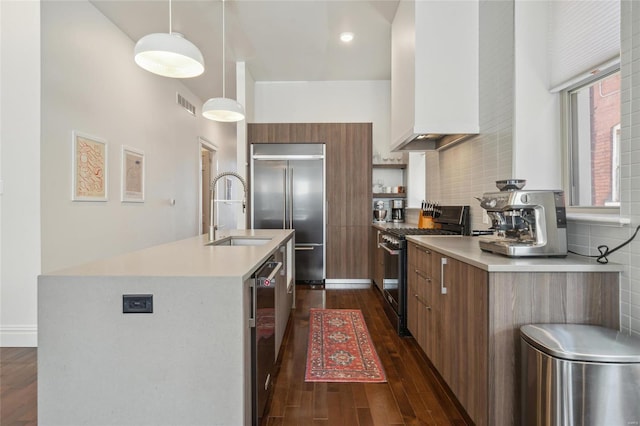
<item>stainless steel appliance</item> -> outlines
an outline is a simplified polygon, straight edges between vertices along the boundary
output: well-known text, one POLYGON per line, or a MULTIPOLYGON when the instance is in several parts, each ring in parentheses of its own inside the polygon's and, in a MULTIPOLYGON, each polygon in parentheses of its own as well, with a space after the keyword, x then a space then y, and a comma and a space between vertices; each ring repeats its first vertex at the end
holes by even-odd
POLYGON ((252 425, 260 425, 268 397, 275 360, 275 294, 276 278, 282 266, 282 262, 276 262, 275 257, 271 256, 254 275, 254 279, 250 286, 251 291, 250 304, 250 314, 249 325, 251 329, 251 360, 252 382, 252 425))
POLYGON ((491 229, 497 232, 493 237, 481 237, 479 243, 482 250, 501 254, 512 257, 529 256, 548 256, 563 257, 567 255, 566 216, 564 192, 557 190, 523 190, 524 182, 520 180, 497 181, 500 192, 485 193, 480 201, 481 206, 486 210, 492 224, 491 229))
POLYGON ((376 207, 373 212, 375 222, 383 223, 387 221, 386 220, 387 211, 384 207, 384 202, 382 201, 377 201, 376 203, 376 207))
POLYGON ((326 276, 325 257, 326 214, 325 209, 325 144, 251 144, 251 227, 255 229, 295 229, 295 259, 296 281, 308 283, 323 283, 326 276))
POLYGON ((399 335, 404 336, 411 335, 407 329, 407 244, 406 235, 415 235, 461 236, 470 234, 469 211, 469 206, 441 206, 441 216, 435 219, 438 229, 428 229, 401 227, 390 227, 378 232, 378 248, 384 252, 383 266, 384 270, 382 293, 385 300, 384 311, 399 335))
POLYGON ((640 425, 640 340, 626 334, 599 326, 579 324, 534 324, 521 327, 521 422, 521 426, 576 426, 640 425))
POLYGON ((402 199, 391 200, 392 214, 392 221, 395 223, 404 223, 405 219, 405 212, 404 207, 405 209, 404 200, 402 199))

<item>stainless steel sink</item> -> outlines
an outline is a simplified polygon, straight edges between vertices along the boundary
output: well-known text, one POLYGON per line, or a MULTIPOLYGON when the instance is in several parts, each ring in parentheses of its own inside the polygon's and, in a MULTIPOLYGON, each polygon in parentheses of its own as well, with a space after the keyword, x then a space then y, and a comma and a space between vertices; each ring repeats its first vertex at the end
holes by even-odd
POLYGON ((258 246, 263 245, 271 241, 271 238, 261 237, 234 236, 229 236, 206 244, 208 245, 219 246, 258 246))

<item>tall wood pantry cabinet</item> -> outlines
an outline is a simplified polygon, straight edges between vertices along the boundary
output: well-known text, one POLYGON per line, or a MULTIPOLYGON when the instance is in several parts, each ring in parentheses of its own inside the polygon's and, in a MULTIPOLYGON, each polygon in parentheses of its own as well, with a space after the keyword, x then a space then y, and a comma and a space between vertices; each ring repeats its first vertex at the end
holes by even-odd
POLYGON ((372 123, 249 123, 248 128, 248 144, 259 143, 326 143, 326 196, 327 206, 326 265, 327 279, 333 280, 346 279, 369 280, 369 253, 372 203, 371 189, 372 185, 371 161, 372 157, 372 123))

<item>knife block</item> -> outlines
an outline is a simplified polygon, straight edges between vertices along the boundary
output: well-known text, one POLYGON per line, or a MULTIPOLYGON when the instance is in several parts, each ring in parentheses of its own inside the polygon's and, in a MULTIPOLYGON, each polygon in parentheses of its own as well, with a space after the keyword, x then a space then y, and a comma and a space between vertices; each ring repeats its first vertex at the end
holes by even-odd
POLYGON ((418 226, 418 228, 423 229, 434 229, 435 227, 435 223, 432 216, 427 216, 419 215, 418 226))

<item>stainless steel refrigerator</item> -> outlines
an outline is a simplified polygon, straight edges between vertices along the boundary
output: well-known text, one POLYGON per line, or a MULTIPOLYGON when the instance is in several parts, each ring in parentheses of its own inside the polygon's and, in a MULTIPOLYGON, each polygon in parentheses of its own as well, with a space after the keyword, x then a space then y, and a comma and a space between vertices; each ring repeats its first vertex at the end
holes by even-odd
POLYGON ((325 144, 251 144, 251 227, 255 229, 295 229, 295 274, 297 282, 314 283, 323 283, 326 277, 325 266, 326 204, 325 199, 325 144))

